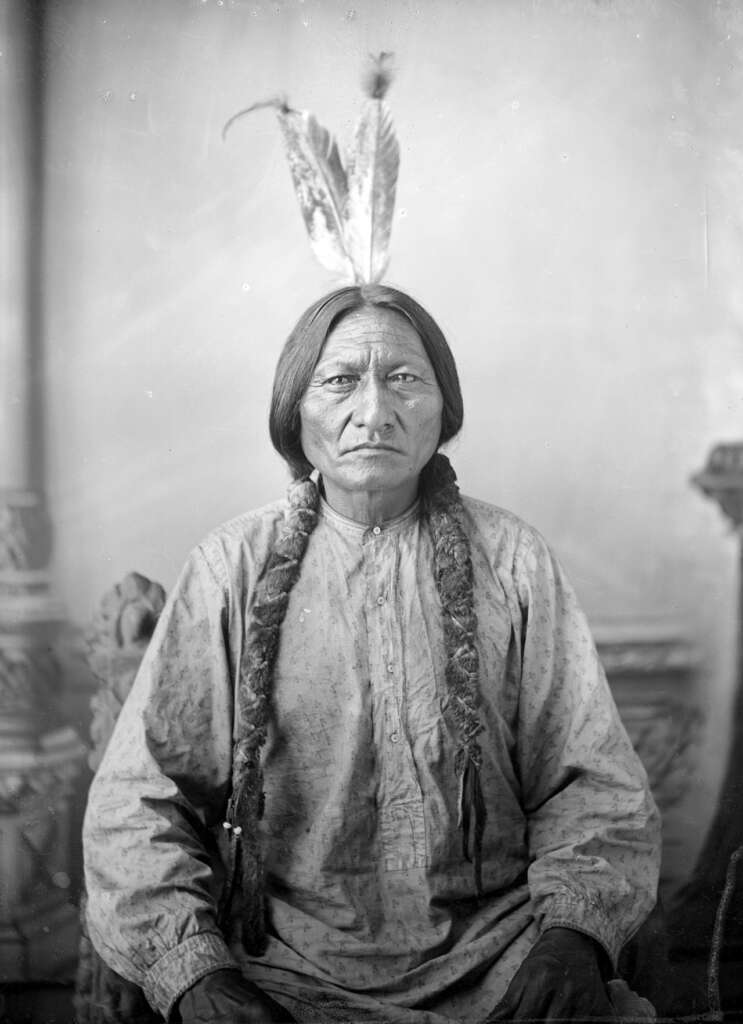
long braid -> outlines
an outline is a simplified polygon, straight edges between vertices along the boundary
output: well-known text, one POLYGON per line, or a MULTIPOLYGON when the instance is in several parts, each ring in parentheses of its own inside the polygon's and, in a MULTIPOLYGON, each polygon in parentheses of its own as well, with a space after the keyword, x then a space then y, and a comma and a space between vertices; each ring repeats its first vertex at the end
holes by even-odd
POLYGON ((237 739, 233 753, 232 795, 229 802, 225 827, 230 829, 230 881, 222 917, 228 908, 234 876, 241 873, 243 902, 243 943, 250 952, 260 952, 265 944, 265 916, 262 854, 258 826, 264 810, 263 774, 261 764, 261 752, 267 737, 271 685, 278 646, 280 628, 285 616, 291 590, 298 578, 309 538, 317 523, 318 491, 313 481, 305 478, 291 483, 288 493, 289 506, 285 522, 257 584, 247 632, 237 692, 237 739))
POLYGON ((454 471, 448 459, 438 452, 424 469, 421 488, 422 510, 428 522, 434 549, 434 577, 444 616, 443 624, 446 659, 445 675, 459 734, 454 767, 459 780, 459 826, 462 831, 463 856, 473 862, 476 892, 482 893, 482 845, 486 816, 486 810, 480 779, 482 757, 477 738, 483 727, 478 713, 479 693, 479 658, 475 641, 477 622, 474 606, 473 574, 470 545, 463 526, 463 508, 454 471))

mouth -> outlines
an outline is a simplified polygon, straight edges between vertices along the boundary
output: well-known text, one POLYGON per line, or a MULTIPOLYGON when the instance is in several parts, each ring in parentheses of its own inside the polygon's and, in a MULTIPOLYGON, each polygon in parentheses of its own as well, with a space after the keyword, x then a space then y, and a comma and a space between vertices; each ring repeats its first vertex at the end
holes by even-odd
POLYGON ((365 442, 349 448, 347 453, 364 452, 388 452, 399 453, 399 450, 393 446, 381 443, 371 442, 365 442))

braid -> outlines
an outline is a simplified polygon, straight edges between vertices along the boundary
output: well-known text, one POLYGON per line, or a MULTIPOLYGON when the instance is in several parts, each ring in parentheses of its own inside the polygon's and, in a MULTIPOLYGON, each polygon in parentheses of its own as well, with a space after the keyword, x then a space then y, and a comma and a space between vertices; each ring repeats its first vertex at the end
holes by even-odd
POLYGON ((264 801, 261 751, 266 740, 269 712, 270 688, 279 641, 279 631, 285 615, 291 590, 298 578, 309 538, 317 523, 318 489, 312 480, 305 478, 293 482, 288 489, 289 508, 284 525, 269 556, 257 585, 248 627, 237 694, 237 740, 234 747, 232 789, 225 825, 230 831, 230 878, 223 907, 223 916, 231 897, 231 889, 242 859, 243 942, 250 951, 261 952, 265 942, 265 926, 263 869, 258 823, 262 817, 264 801))
POLYGON ((475 642, 477 623, 474 607, 473 573, 469 540, 463 528, 463 508, 453 468, 445 455, 437 453, 427 465, 422 476, 421 496, 423 513, 428 523, 434 547, 434 578, 444 614, 444 639, 446 655, 445 677, 452 701, 452 709, 459 733, 454 765, 459 781, 459 826, 462 830, 463 852, 465 859, 473 861, 476 890, 482 892, 481 852, 486 812, 480 781, 481 753, 477 738, 483 728, 478 715, 479 690, 478 685, 479 658, 475 642))

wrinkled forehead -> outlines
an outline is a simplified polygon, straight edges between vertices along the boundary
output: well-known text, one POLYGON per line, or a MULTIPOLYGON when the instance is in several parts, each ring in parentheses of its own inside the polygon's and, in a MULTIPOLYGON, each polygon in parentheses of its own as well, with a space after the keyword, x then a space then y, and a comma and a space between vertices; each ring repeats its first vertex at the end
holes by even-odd
POLYGON ((428 362, 426 351, 418 331, 405 315, 395 310, 376 307, 367 307, 354 311, 343 317, 330 331, 324 344, 320 356, 321 360, 370 346, 382 347, 391 355, 397 355, 401 357, 416 356, 428 362))

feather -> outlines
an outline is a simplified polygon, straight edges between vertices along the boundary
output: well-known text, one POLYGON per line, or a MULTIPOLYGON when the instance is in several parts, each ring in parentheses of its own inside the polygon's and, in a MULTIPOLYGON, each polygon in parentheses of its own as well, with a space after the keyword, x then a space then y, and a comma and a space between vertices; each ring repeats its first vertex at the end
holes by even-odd
POLYGON ((366 86, 371 89, 371 96, 365 103, 355 130, 353 147, 347 162, 348 200, 346 208, 346 244, 358 283, 376 283, 382 278, 388 263, 397 178, 399 169, 399 147, 389 109, 382 97, 389 84, 389 78, 379 74, 366 86))
POLYGON ((372 65, 363 82, 367 98, 356 126, 353 144, 345 171, 334 137, 308 112, 291 109, 285 97, 277 97, 257 103, 230 118, 223 128, 223 138, 236 119, 256 110, 269 107, 276 110, 281 128, 293 183, 312 248, 320 263, 346 280, 359 284, 376 283, 382 278, 387 266, 400 154, 390 113, 384 99, 392 80, 391 53, 384 52, 372 58, 372 65))
POLYGON ((277 111, 292 179, 312 248, 319 261, 323 266, 349 280, 354 280, 353 266, 346 250, 344 234, 345 228, 344 212, 347 204, 347 180, 335 139, 310 112, 293 110, 284 98, 278 97, 254 104, 230 118, 223 129, 223 137, 238 118, 259 109, 270 107, 277 111))
POLYGON ((346 248, 344 211, 347 205, 347 180, 335 139, 316 119, 311 113, 305 111, 279 110, 279 117, 292 178, 313 251, 322 265, 349 280, 354 280, 354 269, 346 248))

